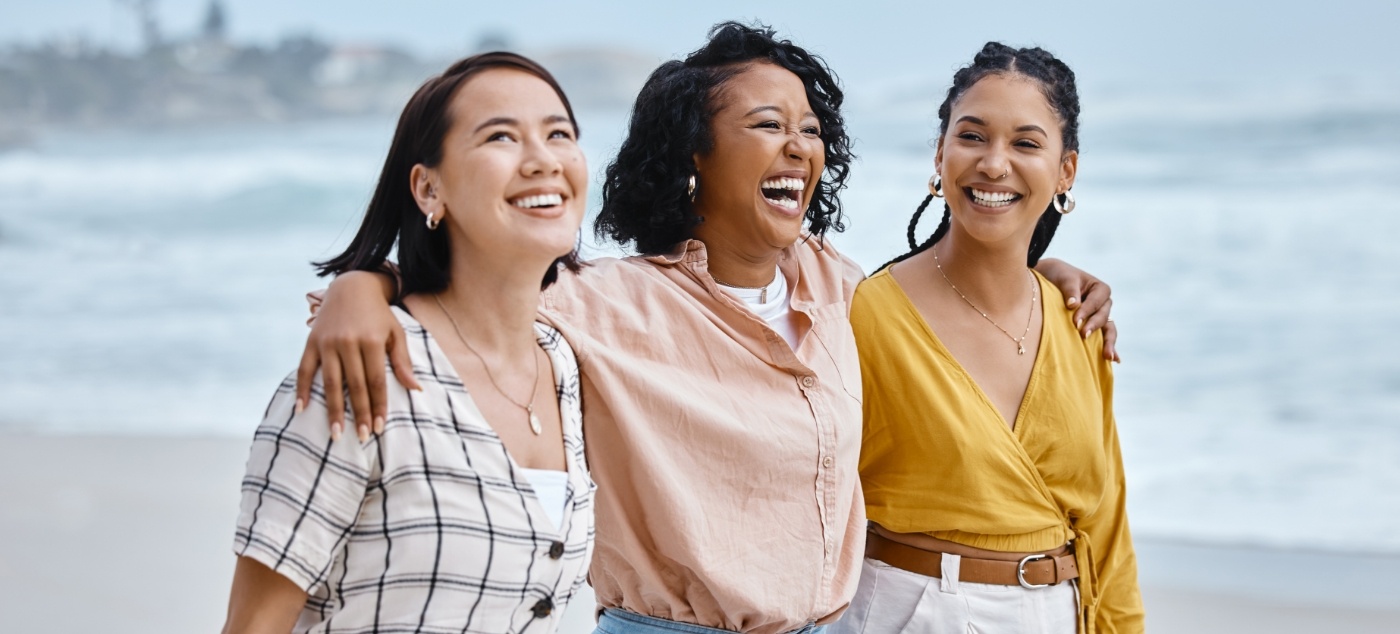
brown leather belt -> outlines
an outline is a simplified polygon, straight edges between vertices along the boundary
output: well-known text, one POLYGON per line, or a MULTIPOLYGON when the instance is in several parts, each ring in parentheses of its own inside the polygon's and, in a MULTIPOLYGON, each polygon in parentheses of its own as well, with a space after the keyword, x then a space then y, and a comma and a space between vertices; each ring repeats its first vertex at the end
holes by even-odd
MULTIPOLYGON (((1067 549, 1064 553, 1055 555, 1035 554, 1016 561, 985 559, 963 556, 960 561, 958 579, 966 582, 1038 588, 1056 584, 1079 576, 1073 551, 1067 549)), ((900 569, 935 578, 942 578, 941 552, 925 550, 893 541, 871 531, 867 535, 866 556, 900 569)))

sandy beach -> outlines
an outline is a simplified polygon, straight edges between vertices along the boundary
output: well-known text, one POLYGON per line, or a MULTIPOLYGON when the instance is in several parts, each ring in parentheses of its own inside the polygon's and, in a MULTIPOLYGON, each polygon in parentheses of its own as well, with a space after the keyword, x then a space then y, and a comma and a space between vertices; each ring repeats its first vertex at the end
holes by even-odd
MULTIPOLYGON (((222 624, 234 559, 230 546, 247 446, 246 440, 221 438, 44 436, 0 433, 0 593, 0 632, 216 632, 222 624)), ((1395 632, 1400 616, 1400 556, 1370 556, 1179 543, 1139 537, 1141 575, 1151 632, 1159 634, 1233 632, 1395 632)), ((562 631, 569 634, 592 631, 592 594, 571 604, 562 631)))

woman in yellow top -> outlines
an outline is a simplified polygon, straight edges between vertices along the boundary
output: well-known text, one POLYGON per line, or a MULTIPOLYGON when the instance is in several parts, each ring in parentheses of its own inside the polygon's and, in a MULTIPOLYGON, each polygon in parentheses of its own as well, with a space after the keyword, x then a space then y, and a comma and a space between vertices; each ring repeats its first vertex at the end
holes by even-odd
POLYGON ((931 194, 910 222, 911 251, 861 284, 854 297, 851 315, 862 369, 865 425, 860 467, 871 530, 857 595, 835 632, 1142 632, 1143 614, 1124 502, 1124 479, 1111 402, 1112 372, 1101 354, 1101 335, 1080 338, 1060 291, 1031 269, 1045 250, 1062 216, 1073 209, 1072 187, 1077 167, 1079 105, 1073 71, 1047 52, 988 43, 970 65, 958 71, 939 113, 940 129, 931 194), (930 239, 914 246, 913 228, 934 195, 946 198, 943 221, 930 239))

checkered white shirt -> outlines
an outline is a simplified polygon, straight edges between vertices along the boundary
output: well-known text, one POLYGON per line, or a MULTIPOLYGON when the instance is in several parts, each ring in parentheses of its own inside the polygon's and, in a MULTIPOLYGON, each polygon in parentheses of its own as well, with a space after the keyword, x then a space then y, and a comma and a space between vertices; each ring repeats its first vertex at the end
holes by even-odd
POLYGON ((537 340, 551 358, 562 419, 568 478, 568 497, 561 527, 556 531, 532 488, 479 411, 435 341, 406 311, 393 309, 406 332, 415 374, 425 391, 412 393, 391 379, 385 431, 361 445, 351 432, 331 443, 319 376, 305 412, 294 415, 294 374, 282 382, 255 434, 244 480, 234 553, 255 559, 296 583, 310 595, 294 632, 554 633, 567 603, 585 582, 594 533, 593 483, 586 470, 581 429, 578 368, 572 350, 555 329, 536 323, 537 340))

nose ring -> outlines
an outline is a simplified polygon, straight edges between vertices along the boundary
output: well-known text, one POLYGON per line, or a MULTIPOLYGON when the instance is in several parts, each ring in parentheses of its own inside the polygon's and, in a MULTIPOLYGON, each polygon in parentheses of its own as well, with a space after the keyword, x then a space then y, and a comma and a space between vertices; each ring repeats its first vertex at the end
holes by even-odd
POLYGON ((1009 170, 1008 170, 1001 175, 994 178, 996 179, 993 180, 999 180, 1009 175, 1009 170))

